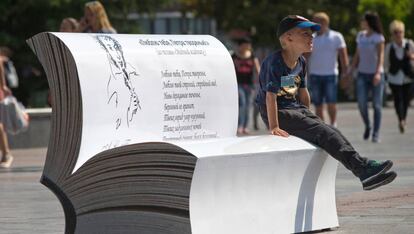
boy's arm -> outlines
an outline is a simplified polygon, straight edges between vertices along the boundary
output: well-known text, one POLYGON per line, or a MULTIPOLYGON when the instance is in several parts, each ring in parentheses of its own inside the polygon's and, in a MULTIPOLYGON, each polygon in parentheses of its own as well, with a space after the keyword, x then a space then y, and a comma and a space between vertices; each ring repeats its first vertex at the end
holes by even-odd
POLYGON ((299 91, 299 98, 300 102, 308 108, 310 108, 310 96, 307 88, 300 88, 299 91))
POLYGON ((272 135, 276 135, 286 137, 290 136, 287 132, 279 128, 279 125, 277 111, 277 104, 276 99, 277 97, 275 93, 270 92, 266 92, 266 105, 270 131, 272 135))

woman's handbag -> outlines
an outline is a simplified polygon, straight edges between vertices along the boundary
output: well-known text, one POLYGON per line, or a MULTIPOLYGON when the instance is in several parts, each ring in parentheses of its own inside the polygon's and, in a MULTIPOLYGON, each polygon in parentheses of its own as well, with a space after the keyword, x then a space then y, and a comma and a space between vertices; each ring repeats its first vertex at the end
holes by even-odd
POLYGON ((24 106, 19 102, 17 100, 14 96, 9 95, 4 98, 0 103, 0 121, 4 127, 7 132, 14 135, 20 132, 27 130, 29 125, 29 116, 26 112, 24 106))

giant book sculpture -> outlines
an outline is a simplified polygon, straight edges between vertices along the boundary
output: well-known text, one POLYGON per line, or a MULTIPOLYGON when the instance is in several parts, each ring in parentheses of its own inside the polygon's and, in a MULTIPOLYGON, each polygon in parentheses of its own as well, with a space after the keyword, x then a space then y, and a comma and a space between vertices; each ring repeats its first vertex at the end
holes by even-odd
POLYGON ((269 136, 236 137, 238 105, 237 87, 233 63, 225 47, 213 37, 198 35, 125 35, 41 33, 28 40, 30 46, 44 67, 51 90, 53 111, 52 116, 51 136, 41 182, 54 192, 63 206, 66 222, 65 233, 181 233, 207 234, 242 233, 288 233, 315 230, 338 226, 335 201, 335 178, 337 163, 318 148, 300 139, 293 137, 285 138, 269 136))

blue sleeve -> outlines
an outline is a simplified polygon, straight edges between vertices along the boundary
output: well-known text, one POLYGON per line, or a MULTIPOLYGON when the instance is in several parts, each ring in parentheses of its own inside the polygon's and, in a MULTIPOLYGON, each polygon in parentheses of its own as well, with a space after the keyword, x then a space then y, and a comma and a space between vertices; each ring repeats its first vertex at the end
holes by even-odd
POLYGON ((263 82, 262 84, 263 86, 264 91, 268 92, 277 93, 278 89, 279 91, 280 86, 275 78, 271 68, 271 66, 269 66, 268 60, 265 60, 262 65, 261 70, 260 68, 259 80, 263 82))

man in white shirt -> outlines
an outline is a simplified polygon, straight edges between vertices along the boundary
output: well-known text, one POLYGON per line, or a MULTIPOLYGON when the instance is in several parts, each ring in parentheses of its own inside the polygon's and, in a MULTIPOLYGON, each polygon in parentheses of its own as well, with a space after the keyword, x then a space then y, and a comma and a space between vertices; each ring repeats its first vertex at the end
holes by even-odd
POLYGON ((338 54, 341 64, 341 71, 343 71, 341 77, 344 76, 349 64, 346 45, 342 34, 329 28, 329 16, 323 12, 319 12, 313 15, 313 21, 321 25, 321 30, 317 32, 313 41, 313 51, 310 56, 309 59, 308 73, 310 74, 310 83, 312 96, 312 100, 316 109, 316 114, 324 121, 323 110, 323 104, 327 103, 331 126, 336 126, 336 119, 337 111, 336 104, 337 100, 338 68, 338 54))

